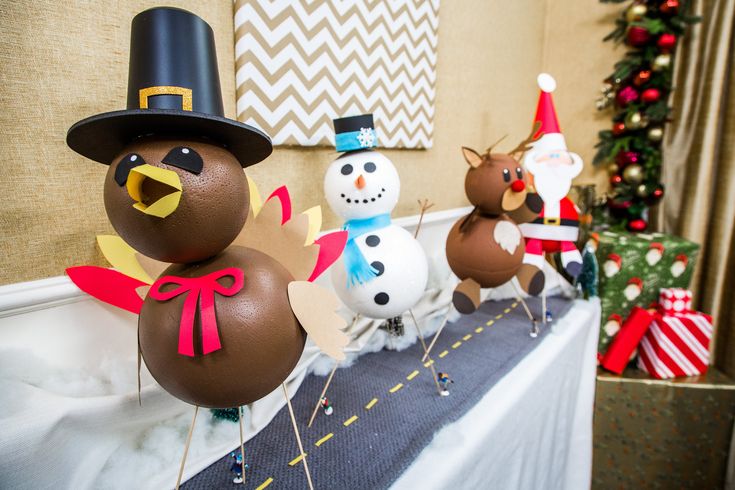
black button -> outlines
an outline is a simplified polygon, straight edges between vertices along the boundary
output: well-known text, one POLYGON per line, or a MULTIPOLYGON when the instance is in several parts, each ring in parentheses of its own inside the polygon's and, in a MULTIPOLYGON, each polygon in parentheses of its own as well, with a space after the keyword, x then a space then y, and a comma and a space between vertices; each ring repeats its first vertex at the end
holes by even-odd
POLYGON ((380 243, 380 239, 378 236, 374 235, 369 235, 366 239, 365 241, 367 245, 367 246, 374 247, 378 246, 380 243))
POLYGON ((379 292, 381 293, 376 294, 374 298, 375 303, 379 305, 384 305, 388 303, 389 301, 389 296, 388 294, 384 292, 379 292))
POLYGON ((370 264, 373 268, 377 270, 377 276, 381 276, 384 272, 385 268, 383 263, 379 261, 375 261, 370 264))

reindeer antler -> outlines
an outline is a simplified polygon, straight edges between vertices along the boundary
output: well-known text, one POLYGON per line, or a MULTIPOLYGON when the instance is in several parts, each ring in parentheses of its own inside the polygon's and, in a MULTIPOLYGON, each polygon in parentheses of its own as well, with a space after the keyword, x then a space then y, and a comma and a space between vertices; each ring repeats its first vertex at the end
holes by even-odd
POLYGON ((535 136, 538 132, 541 126, 541 121, 536 121, 533 126, 531 131, 527 137, 522 141, 518 144, 519 145, 508 153, 509 155, 515 157, 516 153, 520 153, 520 156, 518 156, 517 160, 520 160, 525 152, 531 149, 531 143, 537 140, 540 135, 535 136))
POLYGON ((489 147, 485 150, 485 154, 488 155, 490 155, 491 151, 501 142, 508 136, 507 134, 503 136, 489 147))

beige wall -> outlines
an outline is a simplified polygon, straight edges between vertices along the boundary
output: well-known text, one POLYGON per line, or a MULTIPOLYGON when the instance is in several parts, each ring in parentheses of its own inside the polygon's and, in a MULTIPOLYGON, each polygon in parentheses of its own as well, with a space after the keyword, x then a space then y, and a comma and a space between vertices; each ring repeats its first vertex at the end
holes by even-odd
MULTIPOLYGON (((76 155, 64 145, 65 132, 71 124, 89 115, 125 107, 130 19, 138 12, 159 2, 136 0, 102 2, 45 0, 30 2, 3 2, 0 6, 0 132, 1 194, 4 202, 0 214, 0 285, 62 274, 66 266, 82 264, 105 264, 95 247, 94 235, 112 232, 102 205, 102 182, 106 168, 76 155)), ((462 184, 466 167, 458 151, 460 144, 482 149, 506 133, 510 136, 498 149, 509 149, 528 132, 537 97, 535 78, 540 69, 552 72, 560 83, 555 102, 570 148, 591 162, 597 130, 608 125, 609 116, 599 117, 593 107, 602 80, 614 63, 610 47, 601 43, 617 9, 593 1, 553 0, 516 0, 512 2, 472 0, 443 0, 440 11, 438 70, 434 147, 426 151, 385 151, 398 167, 402 180, 402 198, 393 216, 416 214, 416 200, 425 197, 436 203, 436 210, 466 205, 462 184)), ((271 158, 247 171, 265 192, 285 182, 291 189, 296 210, 322 204, 327 228, 338 224, 322 197, 322 175, 336 154, 330 149, 277 149, 271 158)), ((166 4, 183 7, 205 18, 215 29, 226 114, 234 115, 234 80, 231 5, 227 0, 167 0, 166 4)), ((589 164, 579 181, 605 181, 604 173, 597 176, 589 164)))

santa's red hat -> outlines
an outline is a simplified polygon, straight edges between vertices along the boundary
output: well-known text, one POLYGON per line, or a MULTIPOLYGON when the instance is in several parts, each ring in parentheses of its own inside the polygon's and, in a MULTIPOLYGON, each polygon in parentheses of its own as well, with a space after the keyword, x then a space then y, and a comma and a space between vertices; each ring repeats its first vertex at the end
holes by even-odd
POLYGON ((560 128, 552 96, 552 92, 556 89, 556 82, 552 76, 546 73, 541 73, 537 78, 537 82, 540 88, 540 93, 538 101, 536 113, 534 117, 534 124, 540 123, 540 128, 534 136, 540 138, 534 142, 533 148, 537 150, 549 151, 556 150, 566 150, 567 148, 565 140, 560 128))
POLYGON ((615 313, 614 313, 610 315, 609 316, 607 320, 608 322, 613 321, 618 323, 622 323, 622 318, 619 314, 615 313))
POLYGON ((612 261, 614 262, 620 267, 622 263, 622 259, 619 255, 614 253, 611 253, 607 255, 606 260, 608 261, 612 261))
POLYGON ((688 256, 684 254, 680 254, 675 257, 675 261, 679 262, 683 262, 686 265, 688 262, 688 256))
POLYGON ((639 287, 641 290, 643 287, 643 283, 641 279, 637 277, 632 277, 634 278, 629 279, 627 284, 630 285, 635 285, 639 287))
POLYGON ((662 243, 656 242, 652 242, 649 247, 649 249, 655 249, 662 253, 662 255, 664 251, 664 247, 662 243))

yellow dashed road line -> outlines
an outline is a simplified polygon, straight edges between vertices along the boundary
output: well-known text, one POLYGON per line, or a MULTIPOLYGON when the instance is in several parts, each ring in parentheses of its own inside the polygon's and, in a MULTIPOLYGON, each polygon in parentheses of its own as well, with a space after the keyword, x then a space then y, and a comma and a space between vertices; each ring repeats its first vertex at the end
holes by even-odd
POLYGON ((486 321, 486 325, 489 326, 493 325, 494 321, 495 320, 489 320, 487 323, 486 321))
POLYGON ((267 487, 273 482, 273 478, 271 477, 270 477, 264 481, 261 485, 256 488, 256 490, 261 490, 267 487))
POLYGON ((504 314, 505 312, 506 314, 511 312, 511 308, 507 308, 504 310, 504 314))
POLYGON ((398 384, 394 386, 394 387, 389 390, 390 393, 394 393, 401 389, 403 386, 403 384, 402 383, 398 383, 398 384))
POLYGON ((411 380, 416 377, 419 373, 419 371, 418 370, 414 370, 413 372, 408 375, 407 375, 406 379, 409 380, 411 380))
POLYGON ((465 341, 467 341, 472 338, 472 335, 470 334, 468 334, 463 337, 464 342, 465 341))
POLYGON ((475 330, 475 332, 479 334, 480 333, 484 331, 484 328, 482 327, 477 327, 475 330))
POLYGON ((319 447, 320 446, 325 442, 332 438, 334 434, 332 433, 327 434, 327 435, 315 442, 315 446, 319 447))
POLYGON ((461 341, 456 341, 458 342, 455 342, 452 346, 453 349, 456 349, 463 344, 462 343, 461 341))
POLYGON ((353 416, 344 421, 343 424, 346 427, 353 423, 354 422, 358 419, 358 417, 357 415, 353 415, 353 416))
POLYGON ((290 467, 291 466, 294 466, 300 462, 303 458, 304 455, 300 455, 298 456, 288 463, 290 467))
POLYGON ((511 307, 514 308, 516 308, 518 304, 519 303, 515 302, 513 303, 512 303, 511 307))
POLYGON ((378 399, 377 398, 373 398, 365 407, 366 410, 370 410, 378 401, 378 399))
POLYGON ((496 315, 495 319, 499 319, 502 318, 503 315, 501 314, 497 314, 499 315, 496 315))
POLYGON ((447 354, 448 356, 448 351, 446 350, 442 352, 439 355, 440 358, 442 358, 446 356, 447 354))
POLYGON ((428 367, 427 368, 431 366, 434 362, 433 360, 430 360, 425 363, 424 362, 424 367, 428 367))

